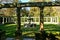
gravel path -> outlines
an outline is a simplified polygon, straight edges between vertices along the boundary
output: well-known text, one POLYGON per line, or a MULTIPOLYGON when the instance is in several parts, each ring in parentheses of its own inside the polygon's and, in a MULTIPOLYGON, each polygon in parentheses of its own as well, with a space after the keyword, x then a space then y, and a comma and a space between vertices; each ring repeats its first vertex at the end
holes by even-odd
MULTIPOLYGON (((36 39, 29 38, 25 38, 22 40, 34 40, 36 39)), ((14 38, 8 38, 5 40, 14 40, 14 38)))

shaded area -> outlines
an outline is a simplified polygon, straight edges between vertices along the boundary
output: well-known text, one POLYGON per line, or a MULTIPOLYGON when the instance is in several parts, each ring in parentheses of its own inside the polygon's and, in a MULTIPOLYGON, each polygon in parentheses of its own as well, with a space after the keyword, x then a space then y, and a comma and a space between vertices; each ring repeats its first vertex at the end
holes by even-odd
MULTIPOLYGON (((35 38, 35 34, 33 33, 38 33, 39 31, 39 25, 35 26, 37 27, 29 27, 25 28, 23 25, 21 29, 22 29, 22 34, 24 38, 29 38, 27 37, 31 38, 35 38)), ((0 25, 0 29, 7 31, 6 32, 6 37, 15 37, 15 34, 17 26, 16 24, 3 24, 5 25, 0 25)), ((49 34, 52 33, 53 34, 58 38, 60 38, 60 26, 58 25, 54 25, 50 24, 48 25, 44 25, 44 27, 45 31, 49 34)))
POLYGON ((14 24, 3 24, 5 25, 0 25, 0 29, 1 29, 5 31, 6 31, 6 37, 14 37, 14 34, 16 30, 16 25, 14 24))
POLYGON ((37 38, 34 39, 39 40, 60 40, 56 37, 57 36, 51 33, 47 33, 44 31, 40 31, 39 33, 35 33, 35 37, 37 38))
POLYGON ((0 18, 0 24, 2 24, 2 22, 3 18, 1 16, 0 18))

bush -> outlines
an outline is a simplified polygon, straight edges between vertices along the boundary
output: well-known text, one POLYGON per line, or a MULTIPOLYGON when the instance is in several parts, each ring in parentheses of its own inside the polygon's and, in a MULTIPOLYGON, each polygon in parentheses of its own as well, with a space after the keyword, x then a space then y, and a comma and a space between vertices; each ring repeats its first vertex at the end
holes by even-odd
POLYGON ((40 33, 35 33, 36 40, 46 40, 47 35, 48 36, 46 32, 44 31, 40 31, 40 33))
POLYGON ((40 31, 39 33, 35 33, 35 39, 38 40, 57 40, 59 39, 54 36, 57 36, 51 33, 47 33, 44 31, 40 31))
POLYGON ((0 30, 0 40, 5 40, 5 30, 4 32, 1 28, 0 30))

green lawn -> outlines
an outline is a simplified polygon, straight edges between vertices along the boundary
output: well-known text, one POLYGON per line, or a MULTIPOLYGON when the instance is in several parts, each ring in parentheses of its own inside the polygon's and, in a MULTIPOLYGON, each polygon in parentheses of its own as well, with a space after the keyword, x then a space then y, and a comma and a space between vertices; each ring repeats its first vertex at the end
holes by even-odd
MULTIPOLYGON (((16 24, 3 24, 5 25, 0 25, 0 29, 2 29, 6 31, 6 36, 9 37, 14 37, 15 34, 14 34, 16 30, 17 26, 16 24)), ((37 25, 37 26, 33 28, 32 26, 32 28, 28 27, 29 28, 25 28, 22 26, 21 25, 22 33, 25 37, 26 36, 34 36, 35 31, 36 32, 39 32, 39 25, 37 25)), ((55 25, 52 24, 48 25, 44 25, 44 31, 45 29, 47 33, 48 31, 48 33, 51 32, 54 34, 60 34, 60 25, 55 25)))
POLYGON ((5 31, 6 31, 6 36, 9 37, 13 37, 16 30, 16 26, 18 25, 12 24, 3 24, 5 25, 0 25, 0 29, 1 29, 5 31))

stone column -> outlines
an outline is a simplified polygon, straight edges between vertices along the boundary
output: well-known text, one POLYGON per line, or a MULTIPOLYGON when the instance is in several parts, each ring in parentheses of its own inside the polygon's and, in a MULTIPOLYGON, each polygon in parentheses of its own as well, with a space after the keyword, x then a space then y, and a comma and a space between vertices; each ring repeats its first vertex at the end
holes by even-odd
POLYGON ((6 18, 6 24, 7 22, 7 16, 6 18))
POLYGON ((51 21, 52 24, 52 21, 53 17, 50 17, 51 21))
POLYGON ((11 16, 10 18, 10 23, 11 21, 11 16))
POLYGON ((9 16, 8 21, 10 24, 10 18, 9 16))
POLYGON ((4 24, 4 16, 3 19, 2 24, 4 24))

